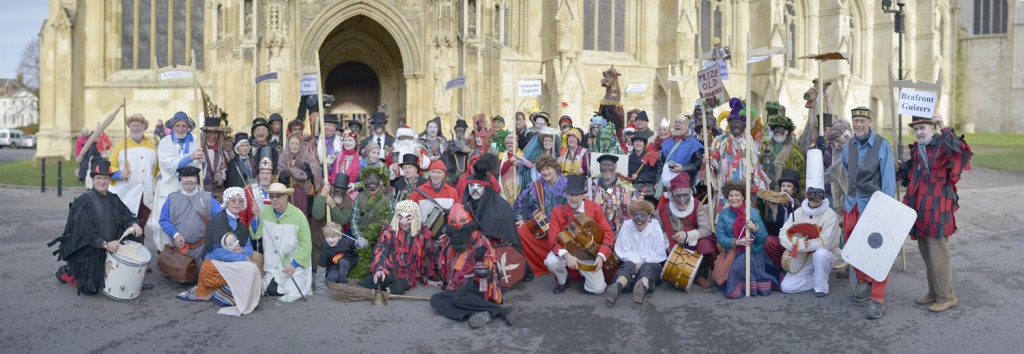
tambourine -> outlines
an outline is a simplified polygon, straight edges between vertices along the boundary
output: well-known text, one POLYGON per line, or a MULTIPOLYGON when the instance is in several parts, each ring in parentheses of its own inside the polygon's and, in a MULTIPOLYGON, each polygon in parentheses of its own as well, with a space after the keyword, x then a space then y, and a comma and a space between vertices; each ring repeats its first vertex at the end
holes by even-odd
POLYGON ((757 192, 757 196, 763 200, 774 203, 778 204, 785 203, 789 201, 786 197, 777 192, 772 191, 767 189, 762 189, 757 192))

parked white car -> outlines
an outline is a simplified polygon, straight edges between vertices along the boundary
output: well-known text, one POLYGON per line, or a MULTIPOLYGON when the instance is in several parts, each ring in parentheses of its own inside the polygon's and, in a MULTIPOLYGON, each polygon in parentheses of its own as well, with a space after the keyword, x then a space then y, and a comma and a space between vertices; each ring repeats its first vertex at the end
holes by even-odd
POLYGON ((36 139, 35 135, 24 135, 21 142, 18 146, 22 148, 32 149, 36 147, 36 139))
MULTIPOLYGON (((9 147, 18 148, 23 146, 24 135, 22 131, 15 129, 0 129, 0 148, 4 148, 9 147)), ((34 144, 34 138, 33 140, 33 146, 34 144)))

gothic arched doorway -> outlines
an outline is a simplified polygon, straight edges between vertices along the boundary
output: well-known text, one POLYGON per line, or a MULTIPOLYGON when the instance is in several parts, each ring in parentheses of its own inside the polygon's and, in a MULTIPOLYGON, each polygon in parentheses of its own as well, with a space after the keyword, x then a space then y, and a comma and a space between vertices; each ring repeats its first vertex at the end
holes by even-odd
POLYGON ((335 102, 331 109, 331 113, 341 113, 348 119, 354 119, 365 122, 369 115, 378 109, 381 99, 380 81, 375 71, 369 66, 364 63, 356 61, 348 61, 335 66, 326 77, 324 91, 335 97, 335 102))

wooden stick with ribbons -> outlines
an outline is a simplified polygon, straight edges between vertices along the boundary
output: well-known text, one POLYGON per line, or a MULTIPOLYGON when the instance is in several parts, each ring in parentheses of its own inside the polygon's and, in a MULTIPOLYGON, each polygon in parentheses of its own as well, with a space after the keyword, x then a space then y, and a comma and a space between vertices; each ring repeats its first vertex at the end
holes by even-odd
MULTIPOLYGON (((328 188, 329 172, 327 161, 329 157, 328 151, 326 147, 326 138, 323 128, 327 112, 324 107, 323 100, 323 88, 321 70, 321 63, 319 54, 317 51, 315 58, 316 63, 315 67, 317 87, 317 108, 320 113, 319 116, 320 121, 318 125, 318 133, 320 137, 320 147, 324 154, 324 158, 321 162, 324 176, 321 188, 328 188)), ((331 224, 332 218, 330 206, 325 202, 326 213, 326 222, 331 224)), ((326 197, 331 198, 332 196, 326 197)))

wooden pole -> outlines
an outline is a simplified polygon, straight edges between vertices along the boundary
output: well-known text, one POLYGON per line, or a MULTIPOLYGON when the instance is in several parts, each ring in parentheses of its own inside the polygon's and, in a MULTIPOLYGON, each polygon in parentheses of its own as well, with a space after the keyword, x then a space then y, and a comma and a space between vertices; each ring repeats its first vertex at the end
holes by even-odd
MULTIPOLYGON (((124 149, 123 147, 124 157, 124 163, 119 163, 120 169, 123 171, 127 170, 130 171, 130 160, 127 153, 128 149, 128 141, 129 137, 128 133, 126 108, 122 110, 123 121, 124 149)), ((123 98, 122 107, 126 107, 126 98, 123 98)), ((121 173, 122 177, 126 177, 124 173, 121 173)), ((113 158, 120 158, 118 155, 113 158)))
MULTIPOLYGON (((199 128, 199 124, 204 124, 205 112, 202 112, 199 108, 199 86, 194 68, 195 62, 195 51, 194 48, 191 52, 191 65, 190 70, 192 71, 194 99, 193 104, 194 112, 197 112, 196 117, 196 126, 199 128)), ((199 186, 200 193, 205 190, 204 186, 206 158, 204 155, 204 161, 200 163, 199 186)), ((205 155, 205 142, 201 140, 202 136, 199 132, 201 129, 192 129, 196 136, 197 147, 203 149, 205 155)), ((202 202, 202 198, 200 198, 201 204, 202 202)))
POLYGON ((76 158, 76 162, 81 162, 84 156, 92 144, 97 140, 99 136, 111 123, 116 117, 120 110, 124 108, 124 105, 121 105, 104 120, 104 121, 97 125, 97 127, 90 136, 90 137, 83 146, 82 150, 76 158))
MULTIPOLYGON (((823 124, 824 126, 823 113, 824 105, 822 101, 824 100, 823 88, 826 83, 822 77, 822 66, 825 60, 817 60, 817 70, 818 84, 817 86, 818 90, 815 102, 817 108, 818 118, 817 116, 818 136, 824 136, 824 132, 823 124)), ((821 45, 819 41, 818 46, 818 53, 821 53, 821 45)))
MULTIPOLYGON (((750 192, 753 175, 753 166, 751 157, 752 151, 751 121, 753 120, 752 107, 748 104, 746 108, 746 125, 744 140, 744 148, 746 157, 744 162, 745 188, 745 210, 747 221, 752 223, 751 212, 751 196, 750 192)), ((745 293, 746 297, 750 297, 750 272, 751 268, 750 249, 752 245, 745 246, 745 293)), ((746 98, 748 103, 752 103, 751 96, 751 65, 748 60, 746 67, 746 98)), ((751 45, 749 35, 747 38, 747 54, 751 53, 751 45)), ((744 228, 746 237, 751 238, 751 230, 744 228)))
MULTIPOLYGON (((319 53, 318 51, 315 55, 315 70, 317 81, 318 110, 320 118, 320 123, 318 126, 318 133, 320 137, 320 147, 324 154, 324 159, 322 160, 323 180, 324 185, 320 188, 326 188, 329 180, 328 176, 329 172, 327 161, 329 156, 326 147, 326 137, 323 132, 325 117, 327 113, 323 107, 323 86, 321 78, 321 63, 319 53)), ((331 211, 329 206, 325 202, 326 214, 326 219, 327 223, 332 222, 331 217, 331 211)))

